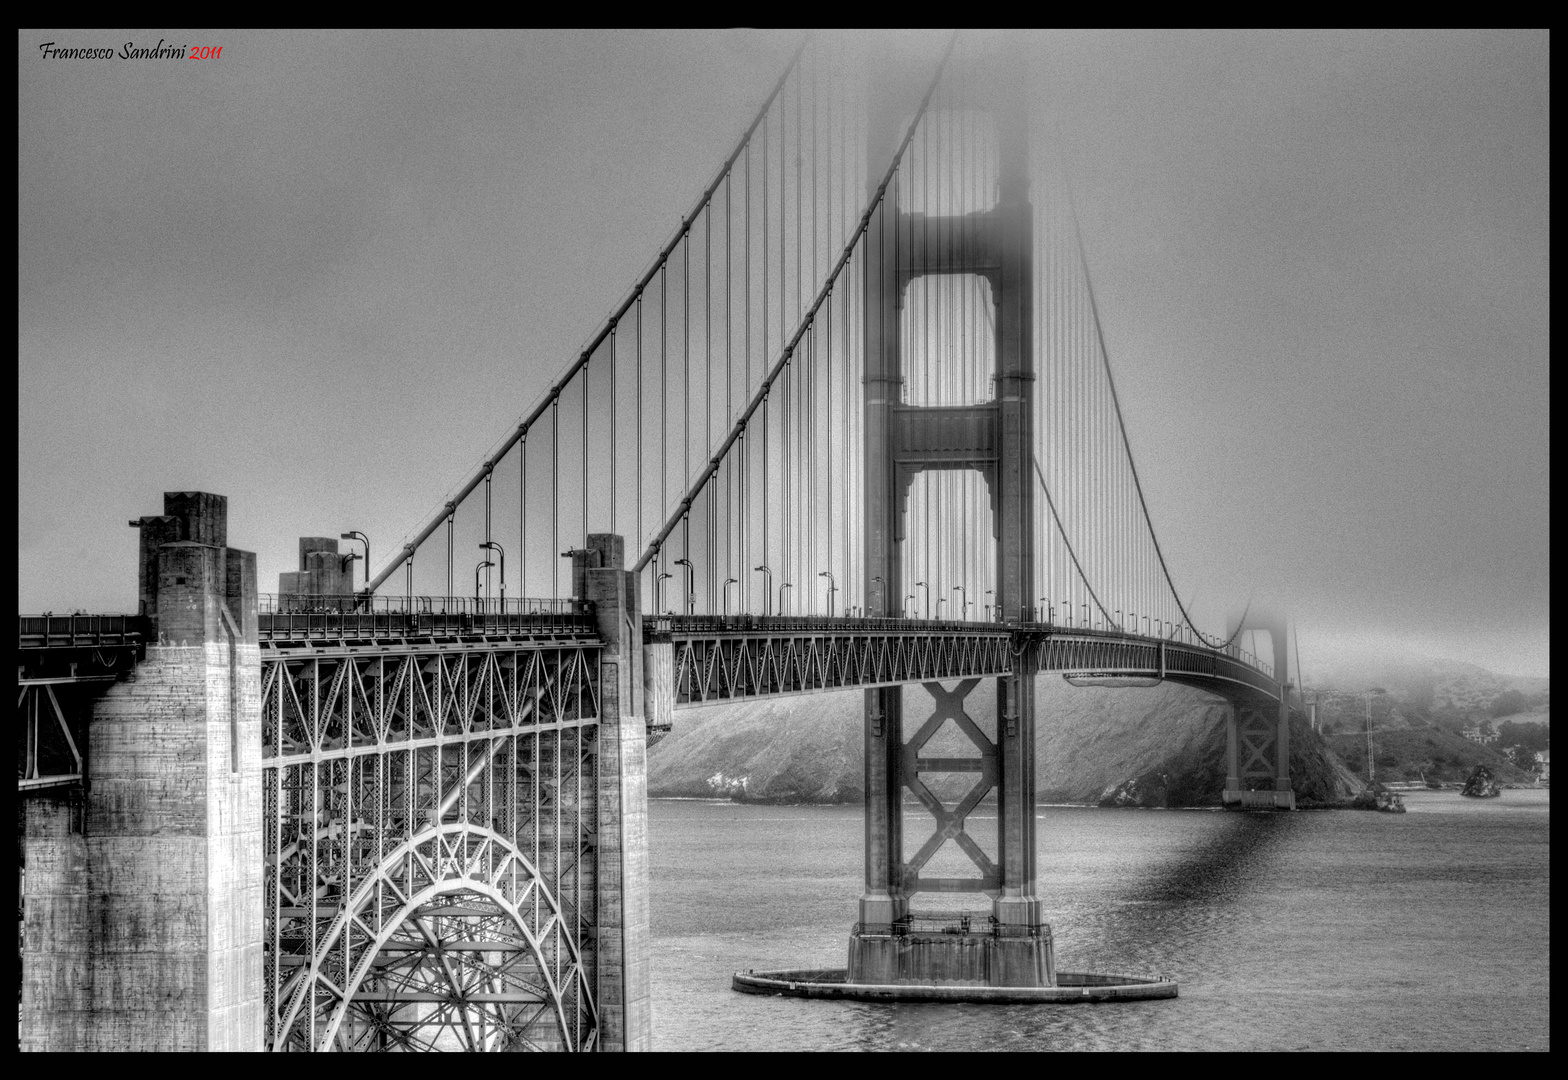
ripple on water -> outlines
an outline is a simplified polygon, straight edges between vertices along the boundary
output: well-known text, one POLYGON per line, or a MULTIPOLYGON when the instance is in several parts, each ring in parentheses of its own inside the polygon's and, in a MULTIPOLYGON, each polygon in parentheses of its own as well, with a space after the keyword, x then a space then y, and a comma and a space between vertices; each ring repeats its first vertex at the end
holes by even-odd
MULTIPOLYGON (((1182 983, 1178 1000, 1066 1007, 828 1002, 740 995, 728 989, 733 970, 843 966, 861 880, 862 817, 859 807, 764 807, 656 800, 650 805, 655 1043, 657 1049, 1075 1050, 1088 1049, 1549 1049, 1549 792, 1513 791, 1481 805, 1448 792, 1410 793, 1406 816, 1345 812, 1254 814, 1042 807, 1038 825, 1041 894, 1055 931, 1061 969, 1165 973, 1182 983)), ((978 907, 949 898, 928 906, 978 907)))

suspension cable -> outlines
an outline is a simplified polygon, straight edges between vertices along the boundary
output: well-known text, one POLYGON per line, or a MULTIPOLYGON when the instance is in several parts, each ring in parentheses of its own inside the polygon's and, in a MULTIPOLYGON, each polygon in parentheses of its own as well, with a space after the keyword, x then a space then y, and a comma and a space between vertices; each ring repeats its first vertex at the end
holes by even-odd
POLYGON ((1163 551, 1154 528, 1132 451, 1110 364, 1101 320, 1092 284, 1078 220, 1073 204, 1070 180, 1067 185, 1069 209, 1074 231, 1074 235, 1104 372, 1137 497, 1166 585, 1183 617, 1204 644, 1215 650, 1225 649, 1232 645, 1245 623, 1245 616, 1234 632, 1224 641, 1217 644, 1197 627, 1182 601, 1173 583, 1163 551))
POLYGON ((783 72, 734 149, 720 167, 713 181, 706 187, 690 213, 684 216, 672 239, 662 248, 650 267, 590 341, 578 354, 535 406, 452 499, 444 501, 441 509, 411 541, 402 545, 391 560, 365 587, 365 593, 372 593, 437 530, 454 507, 464 501, 494 466, 558 400, 567 385, 586 365, 590 356, 608 337, 614 327, 640 299, 644 290, 661 270, 687 234, 689 226, 710 202, 742 153, 748 150, 753 136, 798 66, 811 37, 805 34, 783 72))
POLYGON ((956 31, 950 38, 938 64, 931 82, 882 180, 868 201, 866 208, 833 269, 778 358, 754 394, 750 403, 681 502, 649 544, 633 570, 639 573, 643 570, 717 469, 728 451, 741 437, 756 410, 765 402, 774 382, 791 359, 802 338, 813 327, 816 315, 828 296, 829 291, 851 259, 860 237, 864 234, 877 207, 882 202, 909 145, 927 110, 957 39, 956 31))

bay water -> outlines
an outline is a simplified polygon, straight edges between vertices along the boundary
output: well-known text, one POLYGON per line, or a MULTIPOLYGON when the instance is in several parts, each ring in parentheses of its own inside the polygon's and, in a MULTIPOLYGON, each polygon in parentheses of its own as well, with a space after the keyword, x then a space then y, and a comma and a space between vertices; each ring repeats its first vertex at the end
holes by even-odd
MULTIPOLYGON (((719 801, 653 800, 650 804, 654 1047, 659 1050, 1549 1050, 1549 790, 1508 790, 1499 800, 1469 800, 1453 792, 1408 792, 1406 815, 1345 811, 1291 813, 1043 807, 1037 811, 1040 893, 1055 934, 1059 970, 1166 975, 1179 981, 1178 999, 1138 1003, 1057 1005, 875 1004, 748 996, 729 988, 733 971, 843 966, 862 881, 863 812, 859 806, 758 806, 719 801)), ((985 908, 984 897, 917 897, 918 909, 985 908)), ((983 807, 970 820, 970 831, 995 830, 983 807)))

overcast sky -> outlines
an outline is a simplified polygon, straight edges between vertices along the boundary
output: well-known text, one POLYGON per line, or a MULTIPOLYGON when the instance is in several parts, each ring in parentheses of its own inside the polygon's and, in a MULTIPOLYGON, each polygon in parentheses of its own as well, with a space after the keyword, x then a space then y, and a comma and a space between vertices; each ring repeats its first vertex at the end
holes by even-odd
MULTIPOLYGON (((263 590, 293 565, 295 537, 363 529, 384 556, 461 482, 624 294, 735 143, 799 37, 792 33, 279 34, 165 30, 19 32, 19 608, 134 610, 134 517, 160 512, 162 490, 203 489, 230 497, 230 544, 257 551, 263 590), (38 47, 152 47, 222 45, 213 61, 44 59, 38 47)), ((1548 671, 1549 36, 1527 33, 1040 34, 1037 138, 1055 139, 1074 185, 1106 333, 1154 516, 1179 584, 1215 616, 1254 593, 1297 617, 1305 665, 1350 648, 1404 649, 1540 676, 1548 671)), ((934 39, 912 34, 885 43, 914 57, 934 39)))

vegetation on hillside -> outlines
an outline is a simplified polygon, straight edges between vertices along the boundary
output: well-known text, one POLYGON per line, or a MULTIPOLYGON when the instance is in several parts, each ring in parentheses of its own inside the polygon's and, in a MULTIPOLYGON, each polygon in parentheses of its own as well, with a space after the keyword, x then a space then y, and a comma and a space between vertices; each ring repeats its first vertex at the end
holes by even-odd
MULTIPOLYGON (((1173 683, 1150 688, 1080 689, 1051 676, 1037 683, 1036 777, 1041 802, 1097 803, 1108 788, 1143 777, 1140 805, 1181 806, 1218 805, 1225 780, 1225 703, 1206 694, 1173 683)), ((649 791, 654 796, 723 797, 770 802, 859 802, 863 796, 863 694, 848 692, 711 707, 677 713, 673 732, 649 751, 649 791)), ((1299 802, 1325 802, 1353 794, 1361 785, 1303 722, 1292 733, 1292 775, 1299 802)), ((966 712, 987 736, 995 738, 995 682, 978 685, 965 702, 966 712)), ((948 721, 922 749, 923 756, 960 757, 974 754, 966 736, 948 721)), ((973 772, 924 777, 935 796, 951 804, 961 798, 975 780, 973 772)), ((904 732, 911 737, 931 713, 930 699, 917 688, 906 693, 904 732)))
MULTIPOLYGON (((1487 765, 1504 783, 1527 783, 1534 780, 1533 773, 1517 768, 1499 744, 1483 745, 1437 727, 1420 729, 1374 731, 1373 744, 1377 780, 1385 782, 1414 781, 1463 783, 1477 765, 1487 765)), ((1362 732, 1328 735, 1328 744, 1361 778, 1366 776, 1366 735, 1362 732)))

